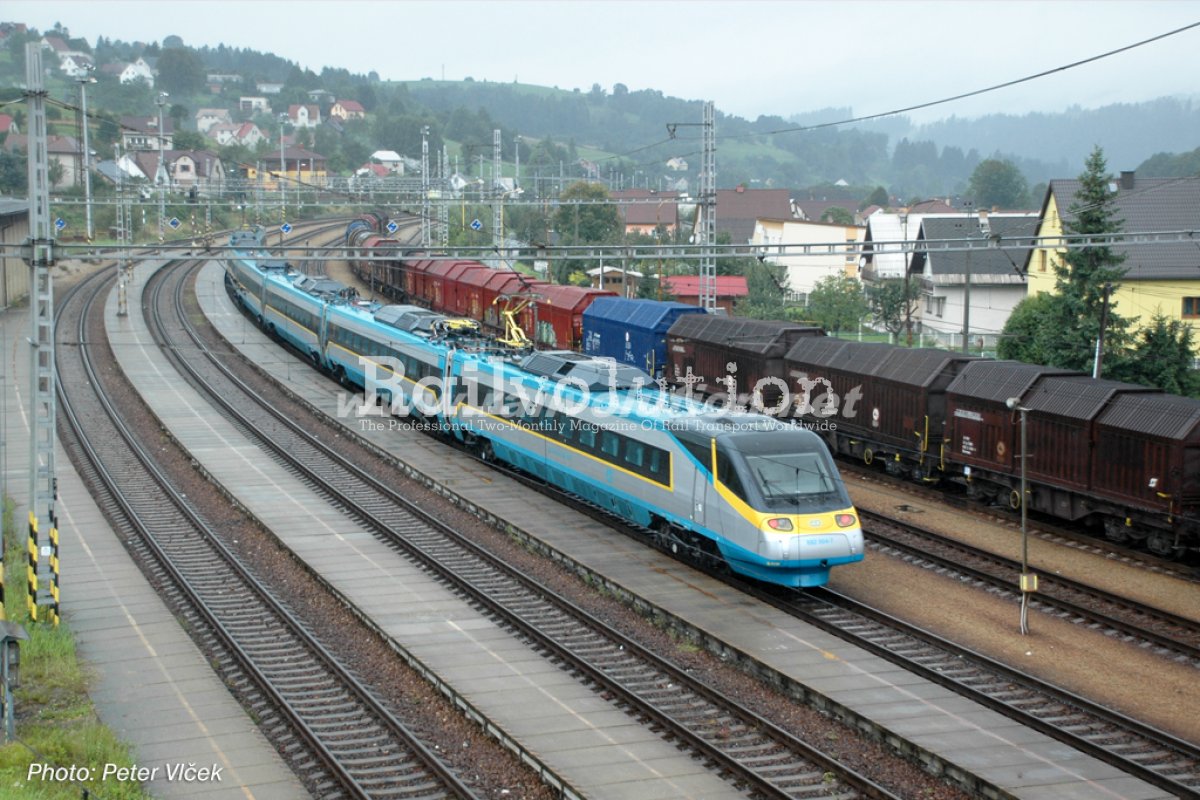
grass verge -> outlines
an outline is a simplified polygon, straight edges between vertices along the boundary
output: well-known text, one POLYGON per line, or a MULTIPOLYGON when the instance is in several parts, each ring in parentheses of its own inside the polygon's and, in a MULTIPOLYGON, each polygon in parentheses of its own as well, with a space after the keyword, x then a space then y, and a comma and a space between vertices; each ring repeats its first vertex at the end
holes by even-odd
POLYGON ((3 518, 5 610, 9 621, 24 626, 31 638, 21 644, 20 685, 15 694, 16 740, 0 746, 0 800, 75 800, 86 795, 97 800, 142 800, 149 797, 135 781, 101 780, 105 765, 132 766, 131 749, 98 719, 87 692, 89 676, 77 659, 72 634, 65 622, 56 627, 29 622, 26 604, 26 530, 15 523, 13 501, 4 497, 3 518), (38 770, 60 769, 48 779, 30 776, 38 770), (90 779, 70 780, 72 766, 77 779, 90 771, 90 779))

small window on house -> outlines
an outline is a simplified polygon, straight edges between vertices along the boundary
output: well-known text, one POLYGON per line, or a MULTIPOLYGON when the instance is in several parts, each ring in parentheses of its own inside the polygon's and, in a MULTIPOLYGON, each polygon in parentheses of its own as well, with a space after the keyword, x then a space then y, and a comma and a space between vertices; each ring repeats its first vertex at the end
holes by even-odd
POLYGON ((940 318, 944 316, 946 297, 933 297, 932 295, 929 299, 930 303, 929 309, 935 316, 940 318))
POLYGON ((1200 318, 1200 297, 1184 297, 1182 301, 1182 316, 1185 318, 1200 318))
POLYGON ((1038 255, 1038 270, 1041 274, 1047 272, 1048 266, 1048 254, 1046 250, 1041 250, 1038 255))

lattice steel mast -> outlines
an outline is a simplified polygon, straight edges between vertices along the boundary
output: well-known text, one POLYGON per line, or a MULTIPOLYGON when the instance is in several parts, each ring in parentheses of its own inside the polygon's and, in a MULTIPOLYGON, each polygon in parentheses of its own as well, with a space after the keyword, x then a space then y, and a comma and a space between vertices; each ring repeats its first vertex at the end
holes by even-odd
POLYGON ((29 602, 31 618, 36 621, 41 607, 49 607, 48 621, 57 624, 57 587, 52 580, 51 559, 57 559, 56 481, 54 460, 56 401, 55 397, 53 285, 50 272, 54 259, 49 203, 50 196, 46 101, 41 45, 31 42, 26 44, 28 125, 28 176, 30 211, 30 235, 27 260, 30 266, 31 368, 30 373, 32 410, 29 473, 29 602))

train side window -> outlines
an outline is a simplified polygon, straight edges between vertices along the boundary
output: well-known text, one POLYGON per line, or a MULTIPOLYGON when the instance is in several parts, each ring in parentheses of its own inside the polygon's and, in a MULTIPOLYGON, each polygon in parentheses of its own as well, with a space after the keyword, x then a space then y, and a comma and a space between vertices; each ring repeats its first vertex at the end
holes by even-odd
POLYGON ((620 451, 621 445, 620 437, 616 433, 606 430, 600 431, 600 450, 603 455, 607 456, 607 460, 615 462, 620 451))
POLYGON ((596 434, 596 430, 593 425, 586 423, 580 426, 578 433, 578 441, 581 448, 587 450, 593 450, 595 446, 596 434))
POLYGON ((675 436, 688 451, 707 470, 711 470, 712 459, 711 454, 711 439, 688 431, 675 431, 675 436))
POLYGON ((665 451, 655 447, 648 447, 647 471, 650 476, 658 482, 667 485, 669 478, 669 454, 665 451))
POLYGON ((563 414, 557 414, 556 416, 558 423, 558 434, 560 439, 565 442, 570 443, 574 441, 576 437, 576 422, 573 418, 563 414))
POLYGON ((737 496, 743 500, 747 501, 747 496, 740 477, 734 468, 732 461, 722 448, 718 447, 717 458, 717 478, 737 496))
POLYGON ((634 471, 641 472, 645 459, 645 447, 642 443, 632 439, 626 439, 624 443, 625 444, 624 461, 632 467, 634 471))

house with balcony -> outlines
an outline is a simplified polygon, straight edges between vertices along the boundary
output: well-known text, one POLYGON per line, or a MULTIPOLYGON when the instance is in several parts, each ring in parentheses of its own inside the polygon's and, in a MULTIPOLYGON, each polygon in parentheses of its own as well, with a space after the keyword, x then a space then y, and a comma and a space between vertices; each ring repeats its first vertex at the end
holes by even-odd
MULTIPOLYGON (((225 168, 218 155, 211 151, 194 151, 168 150, 163 152, 163 167, 172 189, 185 191, 194 188, 200 191, 218 191, 225 183, 225 168)), ((139 170, 151 180, 159 171, 159 153, 155 151, 141 151, 133 154, 134 161, 139 170)))
MULTIPOLYGON (((1193 237, 1170 235, 1160 242, 1136 242, 1112 246, 1113 252, 1126 256, 1122 266, 1126 273, 1110 298, 1114 309, 1122 316, 1133 321, 1134 332, 1148 325, 1156 314, 1189 324, 1200 342, 1200 248, 1193 237)), ((1134 171, 1124 171, 1110 185, 1114 203, 1114 219, 1123 220, 1122 231, 1129 233, 1194 231, 1200 218, 1200 176, 1181 178, 1139 178, 1134 171)), ((1065 234, 1064 221, 1073 219, 1072 206, 1076 205, 1080 184, 1077 179, 1051 180, 1041 208, 1037 230, 1038 237, 1051 237, 1051 242, 1030 252, 1027 259, 1028 293, 1055 292, 1055 268, 1062 263, 1067 248, 1052 244, 1065 234)))
POLYGON ((922 220, 911 261, 910 275, 920 278, 919 299, 912 315, 914 332, 933 336, 940 345, 956 349, 961 348, 965 329, 972 346, 994 352, 1000 334, 1013 309, 1026 295, 1025 263, 1031 250, 1039 216, 1032 212, 994 212, 989 214, 969 217, 964 214, 930 215, 922 220), (952 249, 956 239, 968 245, 970 249, 952 249))
POLYGON ((120 124, 123 150, 146 150, 173 149, 174 122, 168 117, 164 117, 162 130, 159 129, 159 117, 155 115, 149 117, 131 116, 121 117, 120 124))
POLYGON ((238 107, 239 111, 250 114, 259 113, 270 113, 271 107, 269 102, 266 97, 260 96, 239 96, 238 107))

